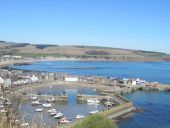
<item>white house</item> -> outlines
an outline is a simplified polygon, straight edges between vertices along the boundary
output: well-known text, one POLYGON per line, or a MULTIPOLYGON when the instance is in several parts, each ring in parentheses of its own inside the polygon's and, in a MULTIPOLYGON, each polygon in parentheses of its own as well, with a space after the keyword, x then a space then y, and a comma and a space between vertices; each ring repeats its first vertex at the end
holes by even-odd
POLYGON ((137 85, 137 81, 136 80, 132 80, 132 85, 137 85))
POLYGON ((65 81, 70 82, 78 82, 78 77, 65 77, 65 81))
POLYGON ((38 81, 38 76, 37 78, 34 74, 31 78, 30 76, 30 80, 33 82, 34 82, 38 81))

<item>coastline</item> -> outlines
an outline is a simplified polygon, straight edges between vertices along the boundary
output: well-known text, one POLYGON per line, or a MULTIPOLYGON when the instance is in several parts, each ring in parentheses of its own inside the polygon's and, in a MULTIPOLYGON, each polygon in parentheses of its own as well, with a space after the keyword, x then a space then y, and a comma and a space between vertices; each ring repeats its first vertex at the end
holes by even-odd
POLYGON ((129 62, 133 63, 137 62, 139 63, 156 62, 154 63, 159 62, 170 62, 166 60, 158 60, 154 59, 150 60, 124 60, 120 59, 120 60, 109 59, 105 59, 99 58, 100 59, 88 58, 84 59, 80 58, 68 58, 62 57, 64 58, 26 58, 19 60, 5 61, 1 61, 0 64, 0 68, 5 67, 11 67, 13 65, 29 65, 33 63, 40 62, 48 62, 63 61, 84 62, 114 62, 112 63, 116 62, 114 63, 119 62, 129 62))
MULTIPOLYGON (((92 83, 88 84, 79 83, 71 82, 72 83, 68 82, 60 81, 56 82, 52 81, 54 82, 40 83, 38 84, 36 83, 32 85, 29 85, 23 86, 23 90, 21 89, 22 91, 18 91, 17 93, 20 94, 21 94, 21 93, 24 89, 24 91, 26 90, 30 90, 32 87, 33 89, 36 88, 48 87, 50 85, 54 86, 63 85, 67 85, 71 88, 82 87, 89 87, 103 90, 103 89, 107 90, 105 89, 109 90, 112 88, 109 86, 100 85, 96 83, 97 84, 90 84, 92 83)), ((122 119, 121 117, 119 121, 121 121, 127 117, 129 117, 131 115, 131 111, 130 113, 127 113, 127 115, 123 115, 122 119)), ((48 59, 44 60, 40 60, 42 61, 49 61, 49 59, 47 60, 48 59)), ((32 63, 37 62, 37 60, 33 61, 32 62, 32 63)), ((16 92, 12 92, 14 93, 16 94, 16 92)), ((56 61, 55 59, 54 61, 56 61)), ((38 62, 40 62, 39 60, 38 62)), ((133 110, 132 112, 134 112, 133 110)))

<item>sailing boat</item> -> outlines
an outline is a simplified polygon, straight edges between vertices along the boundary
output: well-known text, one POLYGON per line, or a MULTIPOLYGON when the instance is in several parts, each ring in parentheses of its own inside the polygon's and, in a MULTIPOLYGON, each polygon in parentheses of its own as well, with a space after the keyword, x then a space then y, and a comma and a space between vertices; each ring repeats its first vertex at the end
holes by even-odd
POLYGON ((52 106, 51 103, 47 103, 46 96, 45 97, 45 103, 41 105, 46 108, 50 108, 52 106))
POLYGON ((34 95, 33 97, 32 88, 31 91, 31 95, 30 99, 33 100, 37 100, 38 98, 34 95))
POLYGON ((40 100, 34 100, 34 102, 33 100, 31 104, 34 105, 38 105, 42 104, 38 101, 40 100))
POLYGON ((95 114, 99 112, 98 110, 93 110, 89 112, 91 114, 95 114))
POLYGON ((95 109, 89 112, 91 114, 95 114, 99 112, 97 109, 97 106, 95 104, 94 108, 95 109))

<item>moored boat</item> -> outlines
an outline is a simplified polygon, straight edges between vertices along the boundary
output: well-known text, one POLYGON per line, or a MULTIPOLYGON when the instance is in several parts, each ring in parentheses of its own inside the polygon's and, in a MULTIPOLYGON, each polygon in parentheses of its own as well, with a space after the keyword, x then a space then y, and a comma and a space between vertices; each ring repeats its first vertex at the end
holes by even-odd
POLYGON ((44 110, 42 108, 38 108, 34 110, 37 112, 42 112, 44 110))
POLYGON ((39 99, 35 96, 31 96, 30 99, 32 100, 36 100, 39 99))
POLYGON ((76 115, 77 116, 74 118, 79 119, 86 117, 83 115, 78 115, 80 114, 76 115))
POLYGON ((69 121, 67 117, 64 117, 60 119, 59 122, 62 123, 70 123, 71 122, 70 119, 69 121))
POLYGON ((94 103, 95 104, 100 103, 100 99, 99 101, 96 97, 95 99, 87 99, 87 103, 94 103))
POLYGON ((42 106, 46 108, 50 108, 51 107, 51 103, 44 103, 42 106))
POLYGON ((51 111, 50 116, 54 116, 57 115, 57 110, 56 112, 52 112, 51 111))
POLYGON ((34 100, 36 101, 32 101, 31 104, 34 105, 38 105, 42 104, 38 101, 40 100, 34 100))
POLYGON ((56 112, 56 109, 50 109, 46 111, 49 113, 56 112))
POLYGON ((62 113, 58 112, 54 117, 55 118, 60 118, 64 116, 62 113))
POLYGON ((88 113, 92 114, 95 114, 99 112, 98 110, 94 110, 88 113))

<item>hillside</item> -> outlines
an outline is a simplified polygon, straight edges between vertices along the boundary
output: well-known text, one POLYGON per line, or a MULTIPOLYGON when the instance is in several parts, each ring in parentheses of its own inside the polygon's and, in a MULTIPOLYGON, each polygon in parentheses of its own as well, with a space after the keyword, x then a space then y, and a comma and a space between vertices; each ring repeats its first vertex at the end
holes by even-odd
POLYGON ((166 61, 170 60, 170 55, 163 53, 149 51, 135 50, 124 49, 116 48, 101 47, 89 46, 78 46, 72 45, 68 46, 50 45, 38 45, 26 43, 18 43, 10 42, 0 41, 0 54, 3 55, 7 54, 16 55, 20 55, 24 57, 52 57, 59 58, 63 57, 70 58, 74 58, 83 60, 87 59, 86 60, 90 59, 91 60, 97 60, 116 61, 166 61))

